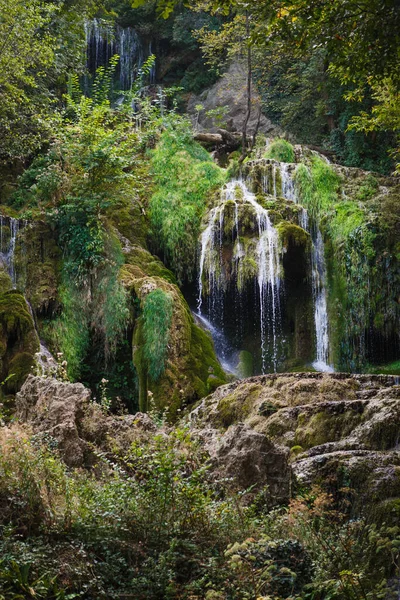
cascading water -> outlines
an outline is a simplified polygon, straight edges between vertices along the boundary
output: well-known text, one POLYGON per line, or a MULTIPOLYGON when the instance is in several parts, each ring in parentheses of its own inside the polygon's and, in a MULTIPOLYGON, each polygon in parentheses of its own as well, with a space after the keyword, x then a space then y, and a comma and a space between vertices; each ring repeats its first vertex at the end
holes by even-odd
POLYGON ((236 375, 237 371, 236 367, 238 362, 237 352, 233 351, 223 331, 214 326, 205 316, 199 313, 193 313, 196 320, 198 320, 199 324, 210 332, 212 336, 216 353, 225 371, 236 375))
POLYGON ((316 340, 316 359, 313 363, 313 367, 318 371, 327 372, 332 372, 335 370, 328 364, 329 358, 329 329, 327 307, 326 280, 326 268, 324 254, 324 246, 321 231, 317 226, 313 235, 312 256, 312 282, 314 306, 314 316, 316 340))
POLYGON ((142 43, 139 36, 134 29, 130 27, 124 28, 112 24, 104 20, 94 19, 85 23, 85 29, 87 53, 86 65, 88 72, 95 73, 96 69, 101 66, 106 66, 113 55, 118 54, 119 58, 118 72, 119 78, 119 86, 121 90, 129 90, 132 86, 137 71, 142 65, 144 61, 144 55, 142 43))
MULTIPOLYGON (((272 224, 267 211, 257 201, 255 195, 251 193, 243 180, 233 180, 222 190, 220 204, 210 211, 208 223, 202 234, 201 243, 198 306, 198 312, 203 317, 203 298, 207 296, 207 310, 211 324, 216 327, 223 322, 225 309, 233 312, 234 306, 225 307, 226 293, 229 287, 242 289, 246 278, 245 271, 246 254, 240 239, 240 212, 250 214, 255 226, 256 245, 254 254, 255 262, 255 275, 257 283, 260 314, 261 368, 263 374, 269 368, 276 371, 278 366, 280 337, 280 273, 281 269, 278 233, 272 224), (229 242, 233 247, 232 263, 228 272, 224 255, 226 237, 229 233, 229 242), (225 226, 226 214, 233 224, 225 226)), ((235 300, 240 306, 240 293, 235 293, 235 300)))
MULTIPOLYGON (((317 371, 330 372, 334 370, 328 363, 329 359, 329 328, 327 306, 326 277, 326 267, 324 253, 324 246, 321 231, 316 223, 310 230, 309 216, 306 209, 302 208, 299 217, 299 224, 303 229, 311 234, 312 240, 311 256, 312 274, 312 281, 316 348, 316 356, 313 366, 317 371)), ((279 163, 279 165, 273 164, 273 170, 279 168, 281 182, 282 196, 286 199, 298 203, 298 197, 294 181, 291 172, 289 163, 279 163)))
POLYGON ((15 266, 15 253, 16 241, 20 226, 20 221, 17 219, 0 216, 0 263, 4 265, 12 281, 13 288, 15 288, 17 282, 15 266), (8 234, 6 236, 6 229, 8 234))

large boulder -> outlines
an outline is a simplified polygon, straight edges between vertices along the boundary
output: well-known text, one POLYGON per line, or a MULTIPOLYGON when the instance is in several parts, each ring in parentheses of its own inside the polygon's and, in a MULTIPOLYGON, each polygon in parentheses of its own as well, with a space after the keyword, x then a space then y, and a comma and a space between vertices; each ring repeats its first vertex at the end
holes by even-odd
POLYGON ((157 428, 148 416, 143 414, 116 416, 107 416, 98 405, 91 402, 91 392, 81 384, 64 382, 53 378, 37 377, 30 375, 16 397, 16 411, 20 422, 29 425, 33 433, 56 443, 63 459, 69 467, 79 467, 92 464, 95 459, 93 450, 110 451, 110 444, 113 449, 127 450, 133 441, 154 434, 157 428))
MULTIPOLYGON (((238 471, 242 462, 240 438, 247 429, 265 438, 274 450, 279 447, 281 453, 290 453, 290 465, 299 486, 318 484, 335 494, 351 488, 358 499, 357 508, 373 503, 374 505, 392 503, 400 498, 400 453, 398 447, 400 424, 400 380, 396 376, 307 373, 263 375, 222 386, 213 394, 204 399, 190 415, 191 426, 196 431, 220 431, 219 435, 229 440, 223 456, 233 456, 237 441, 238 471)), ((253 471, 258 469, 259 463, 255 460, 253 471)), ((279 495, 279 488, 274 488, 274 493, 279 495)))
MULTIPOLYGON (((247 75, 246 64, 239 62, 234 62, 223 76, 210 88, 206 90, 198 96, 193 95, 189 100, 188 112, 195 127, 201 130, 217 131, 220 126, 225 127, 231 131, 241 132, 247 113, 247 75), (198 111, 200 105, 202 109, 198 111)), ((253 134, 257 127, 259 109, 261 102, 260 96, 252 84, 252 111, 247 128, 249 136, 253 134)), ((261 115, 259 127, 260 132, 274 135, 278 134, 278 128, 271 123, 265 116, 261 115)))
POLYGON ((23 387, 16 397, 16 409, 19 420, 30 425, 35 433, 45 434, 56 440, 65 461, 70 466, 80 466, 84 463, 85 443, 80 437, 78 428, 81 420, 82 420, 90 398, 90 392, 81 384, 64 383, 52 378, 47 379, 39 377, 29 376, 23 387))
POLYGON ((256 432, 247 425, 240 423, 229 428, 212 453, 217 471, 222 477, 231 479, 234 486, 241 490, 251 489, 253 493, 263 490, 267 486, 268 501, 270 505, 288 501, 290 496, 291 471, 288 462, 289 452, 286 448, 275 445, 264 435, 256 432))

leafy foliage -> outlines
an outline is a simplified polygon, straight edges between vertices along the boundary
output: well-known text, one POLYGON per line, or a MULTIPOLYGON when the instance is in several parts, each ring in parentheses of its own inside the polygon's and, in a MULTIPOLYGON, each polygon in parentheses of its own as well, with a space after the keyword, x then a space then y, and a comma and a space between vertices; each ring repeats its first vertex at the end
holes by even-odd
POLYGON ((0 596, 9 599, 36 597, 52 600, 83 596, 89 600, 134 595, 137 599, 189 598, 195 595, 209 599, 252 599, 263 594, 275 599, 298 597, 306 599, 316 597, 372 600, 390 594, 390 578, 398 573, 400 534, 398 526, 376 525, 363 518, 351 518, 330 495, 318 488, 302 493, 287 506, 264 514, 260 508, 263 502, 247 505, 210 477, 209 465, 204 455, 185 429, 163 431, 109 458, 97 453, 96 477, 86 470, 68 470, 58 458, 56 442, 50 437, 27 439, 22 430, 0 430, 0 522, 2 527, 0 573, 0 596))

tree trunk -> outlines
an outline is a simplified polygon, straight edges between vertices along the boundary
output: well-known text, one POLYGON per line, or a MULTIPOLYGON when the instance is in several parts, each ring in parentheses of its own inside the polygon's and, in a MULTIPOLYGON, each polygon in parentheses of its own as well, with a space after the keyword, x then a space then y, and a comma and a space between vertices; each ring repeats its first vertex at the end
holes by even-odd
POLYGON ((241 164, 247 155, 247 129, 251 114, 251 108, 252 96, 251 92, 252 80, 252 56, 250 38, 250 21, 249 14, 250 13, 246 12, 246 40, 248 45, 247 52, 247 111, 245 119, 243 124, 242 135, 242 154, 239 160, 241 164))

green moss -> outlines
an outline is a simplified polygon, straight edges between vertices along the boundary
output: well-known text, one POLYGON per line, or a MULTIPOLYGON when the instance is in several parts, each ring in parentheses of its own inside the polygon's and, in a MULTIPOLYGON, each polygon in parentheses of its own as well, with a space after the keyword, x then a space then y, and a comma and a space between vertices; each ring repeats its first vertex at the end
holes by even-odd
POLYGON ((290 245, 299 246, 309 249, 311 245, 311 241, 310 234, 296 224, 285 221, 281 221, 276 227, 283 247, 286 248, 290 245))
POLYGON ((4 270, 0 270, 0 289, 3 293, 12 289, 12 283, 10 278, 8 274, 4 270))
POLYGON ((325 241, 325 252, 328 270, 328 309, 331 327, 331 350, 336 366, 343 370, 358 371, 365 368, 367 354, 365 336, 377 333, 387 338, 396 330, 400 311, 392 290, 398 289, 400 279, 396 249, 395 223, 399 220, 400 204, 396 198, 396 187, 387 187, 384 196, 375 198, 379 190, 379 181, 373 176, 357 170, 346 172, 342 181, 333 166, 314 154, 306 163, 298 165, 295 175, 295 183, 300 203, 307 208, 312 217, 318 222, 325 241))
POLYGON ((260 394, 260 385, 250 383, 246 386, 243 386, 233 391, 233 393, 226 396, 219 401, 217 409, 217 425, 227 428, 231 425, 245 420, 251 413, 255 402, 258 398, 260 394))
POLYGON ((50 317, 59 310, 58 295, 58 290, 61 278, 61 251, 57 243, 55 233, 48 224, 39 221, 29 224, 20 230, 16 248, 15 259, 16 270, 19 275, 18 280, 37 317, 50 317))
POLYGON ((34 361, 34 354, 39 351, 39 341, 35 330, 33 321, 26 302, 21 293, 15 290, 11 290, 0 295, 0 382, 7 380, 4 386, 4 393, 14 393, 18 391, 29 373, 34 361))
POLYGON ((368 174, 359 188, 357 192, 356 197, 358 200, 363 201, 367 200, 373 197, 377 192, 379 187, 379 183, 376 177, 371 174, 368 174))
POLYGON ((361 422, 362 417, 358 412, 349 410, 343 411, 336 411, 335 407, 331 410, 328 408, 311 415, 302 412, 298 417, 297 428, 295 434, 295 444, 307 449, 344 438, 349 433, 361 422))
POLYGON ((400 375, 400 360, 379 366, 373 365, 368 365, 365 370, 369 373, 385 374, 392 375, 400 375))
POLYGON ((200 145, 193 141, 192 131, 183 123, 173 131, 168 130, 163 133, 151 160, 152 170, 155 182, 155 191, 150 202, 150 216, 153 237, 164 254, 167 262, 174 272, 180 282, 191 279, 195 271, 195 260, 197 241, 205 205, 213 190, 222 186, 225 181, 226 173, 214 163, 209 155, 200 145))
POLYGON ((166 292, 160 289, 157 289, 147 294, 143 302, 143 356, 148 366, 148 373, 152 380, 157 381, 165 370, 165 362, 167 354, 172 318, 172 297, 166 292))
POLYGON ((149 377, 149 366, 144 351, 146 335, 143 317, 136 318, 133 336, 133 362, 138 373, 140 404, 141 410, 146 410, 150 397, 157 409, 168 409, 169 418, 174 419, 183 404, 195 402, 226 381, 226 376, 216 358, 212 339, 209 333, 202 330, 195 324, 189 308, 176 284, 173 276, 162 264, 145 250, 135 248, 128 256, 129 263, 122 267, 121 278, 125 286, 143 305, 147 294, 159 290, 170 296, 172 303, 172 317, 169 336, 168 350, 165 357, 165 370, 156 382, 149 377))
POLYGON ((239 362, 237 368, 238 373, 239 377, 243 379, 252 376, 254 367, 253 362, 253 357, 251 353, 247 351, 241 351, 239 354, 239 362))
POLYGON ((214 347, 212 339, 209 333, 200 328, 192 322, 191 327, 191 336, 190 353, 186 375, 189 376, 191 370, 197 378, 196 393, 197 397, 200 398, 206 395, 212 390, 209 386, 217 382, 219 386, 227 382, 226 376, 217 359, 216 359, 214 347), (213 377, 210 379, 210 374, 213 377))
POLYGON ((293 146, 290 143, 283 139, 275 139, 269 146, 266 151, 264 155, 265 158, 272 158, 278 161, 284 162, 291 163, 295 162, 295 155, 293 146))

